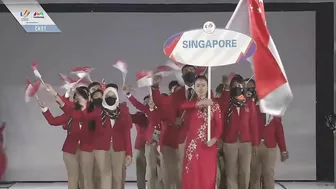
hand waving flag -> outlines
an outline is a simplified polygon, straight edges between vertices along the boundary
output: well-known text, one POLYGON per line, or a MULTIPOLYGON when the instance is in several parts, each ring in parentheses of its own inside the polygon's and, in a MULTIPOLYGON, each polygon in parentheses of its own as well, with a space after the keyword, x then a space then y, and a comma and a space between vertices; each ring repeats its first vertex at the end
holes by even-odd
POLYGON ((126 77, 126 76, 128 72, 127 64, 126 63, 121 61, 116 61, 118 62, 114 64, 113 67, 114 67, 120 71, 121 71, 122 75, 123 82, 123 86, 125 85, 126 77))
POLYGON ((170 75, 171 75, 172 68, 166 65, 162 65, 164 66, 159 66, 157 67, 155 72, 153 73, 156 75, 161 75, 162 77, 166 77, 170 75))

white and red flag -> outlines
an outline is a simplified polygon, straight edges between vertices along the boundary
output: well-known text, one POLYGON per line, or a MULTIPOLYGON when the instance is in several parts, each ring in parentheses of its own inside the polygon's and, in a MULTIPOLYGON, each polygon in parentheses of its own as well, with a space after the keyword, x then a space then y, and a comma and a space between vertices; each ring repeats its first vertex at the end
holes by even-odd
POLYGON ((102 90, 104 91, 106 87, 106 83, 105 79, 102 79, 101 84, 102 90))
POLYGON ((128 68, 126 63, 122 61, 118 61, 112 66, 114 67, 120 71, 121 71, 122 75, 123 82, 123 86, 125 85, 126 77, 126 76, 128 72, 128 68))
POLYGON ((38 99, 37 94, 40 88, 41 81, 39 80, 35 80, 32 84, 28 78, 27 80, 27 84, 25 92, 25 102, 29 102, 32 97, 34 96, 38 99))
POLYGON ((247 59, 253 63, 253 68, 256 84, 256 89, 260 102, 261 112, 277 116, 282 116, 285 112, 289 103, 293 100, 293 95, 288 82, 279 54, 267 27, 266 22, 263 0, 240 0, 233 14, 226 27, 228 29, 248 35, 255 41, 257 48, 254 56, 247 59))
POLYGON ((145 71, 144 70, 137 72, 136 75, 137 84, 139 88, 142 87, 147 87, 152 86, 153 82, 153 75, 151 71, 145 71))
POLYGON ((155 71, 154 74, 155 75, 161 75, 162 77, 166 77, 172 74, 172 68, 166 65, 161 65, 163 66, 158 66, 155 71))
POLYGON ((94 71, 94 68, 86 66, 82 67, 79 67, 73 68, 71 73, 75 74, 81 79, 85 78, 89 80, 91 83, 92 81, 90 75, 90 73, 93 69, 94 71))
POLYGON ((32 64, 32 67, 31 65, 34 74, 36 78, 37 77, 43 84, 44 82, 41 75, 38 70, 38 65, 36 61, 35 60, 32 64))

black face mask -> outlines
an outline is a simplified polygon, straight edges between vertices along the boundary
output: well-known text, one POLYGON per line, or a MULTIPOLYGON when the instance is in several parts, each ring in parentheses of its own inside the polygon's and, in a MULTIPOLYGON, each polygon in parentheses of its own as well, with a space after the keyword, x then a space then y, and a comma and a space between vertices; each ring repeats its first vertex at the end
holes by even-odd
POLYGON ((196 76, 197 75, 193 72, 188 72, 182 76, 185 83, 194 83, 196 76))
POLYGON ((230 89, 230 93, 231 97, 236 97, 241 95, 244 94, 244 89, 239 87, 235 87, 230 89))
POLYGON ((99 107, 103 106, 102 105, 102 99, 100 98, 96 99, 92 99, 94 100, 92 101, 94 105, 94 106, 99 107))
POLYGON ((246 88, 245 94, 247 98, 254 98, 256 94, 255 88, 248 88, 247 90, 246 88))
POLYGON ((106 97, 105 100, 106 103, 110 106, 114 105, 116 102, 117 98, 113 97, 106 97))
POLYGON ((74 109, 77 110, 81 110, 82 106, 83 105, 81 105, 77 102, 75 102, 74 105, 74 109))

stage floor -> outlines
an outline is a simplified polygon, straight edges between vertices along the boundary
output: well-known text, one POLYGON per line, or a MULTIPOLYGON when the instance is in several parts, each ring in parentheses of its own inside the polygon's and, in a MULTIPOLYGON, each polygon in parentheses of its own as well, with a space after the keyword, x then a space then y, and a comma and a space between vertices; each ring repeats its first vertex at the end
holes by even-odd
MULTIPOLYGON (((277 183, 275 189, 334 189, 334 185, 331 183, 326 183, 318 182, 320 183, 312 182, 280 182, 282 183, 277 183)), ((0 184, 0 189, 6 188, 6 189, 10 188, 11 189, 67 189, 67 184, 65 183, 18 183, 14 184, 0 184)), ((137 183, 126 183, 126 189, 137 189, 136 184, 137 183)))

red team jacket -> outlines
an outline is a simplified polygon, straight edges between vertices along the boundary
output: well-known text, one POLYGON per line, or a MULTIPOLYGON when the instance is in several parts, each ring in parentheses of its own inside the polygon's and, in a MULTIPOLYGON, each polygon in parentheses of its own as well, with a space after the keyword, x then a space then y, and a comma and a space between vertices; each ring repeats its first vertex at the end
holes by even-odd
POLYGON ((159 89, 152 88, 152 93, 154 102, 159 106, 163 108, 167 116, 171 117, 174 121, 169 123, 169 124, 173 124, 171 128, 175 131, 170 131, 175 134, 170 137, 172 140, 176 140, 177 144, 181 144, 185 141, 189 127, 188 129, 188 122, 187 124, 188 118, 188 114, 185 115, 184 120, 180 128, 172 128, 176 126, 174 126, 175 120, 176 118, 181 116, 183 111, 179 107, 179 105, 183 103, 187 100, 186 98, 186 94, 185 87, 183 87, 178 90, 174 92, 169 96, 162 96, 159 89), (176 133, 178 134, 177 139, 174 135, 176 135, 176 133))
POLYGON ((237 109, 234 105, 233 110, 231 124, 227 126, 227 121, 226 123, 227 118, 226 114, 228 110, 229 106, 229 104, 227 103, 223 105, 224 104, 220 105, 224 108, 223 115, 223 119, 225 130, 223 134, 222 139, 225 143, 235 143, 239 140, 238 139, 242 142, 252 142, 253 147, 254 146, 258 146, 260 142, 260 139, 258 135, 258 125, 259 121, 258 117, 259 117, 256 106, 252 100, 247 100, 245 105, 242 107, 240 107, 239 114, 237 109))
MULTIPOLYGON (((149 107, 141 103, 136 99, 132 96, 130 96, 129 99, 133 106, 147 115, 149 121, 149 125, 147 129, 146 136, 146 141, 150 143, 152 142, 152 136, 154 131, 154 127, 160 125, 160 129, 157 129, 161 131, 159 145, 163 145, 168 146, 173 148, 177 148, 178 147, 177 143, 173 140, 172 141, 172 136, 173 132, 171 127, 170 129, 167 123, 167 119, 169 119, 165 114, 165 113, 161 107, 158 107, 152 111, 149 110, 149 107)), ((170 122, 172 121, 171 119, 170 122)))
POLYGON ((131 114, 132 121, 136 128, 137 134, 135 141, 135 143, 134 148, 138 150, 142 149, 145 147, 146 141, 146 135, 148 124, 148 120, 145 114, 141 112, 136 112, 135 114, 131 114))
POLYGON ((80 119, 88 122, 92 120, 96 121, 96 127, 94 133, 94 141, 93 145, 95 150, 103 150, 108 151, 111 146, 111 141, 115 151, 125 151, 127 156, 128 155, 132 156, 132 152, 131 137, 130 129, 132 128, 132 120, 127 106, 123 104, 119 104, 120 112, 119 118, 115 120, 115 122, 112 127, 110 119, 107 115, 105 123, 103 126, 102 124, 101 107, 94 108, 93 112, 81 111, 80 119))
POLYGON ((269 124, 265 126, 265 124, 260 111, 259 107, 257 105, 257 109, 259 116, 259 140, 264 140, 265 143, 268 148, 274 148, 278 145, 281 152, 287 151, 286 146, 283 127, 281 119, 281 117, 273 117, 273 118, 269 124))

